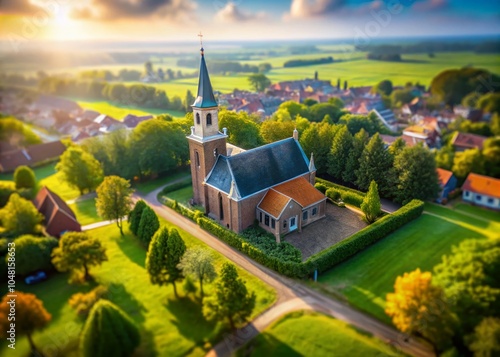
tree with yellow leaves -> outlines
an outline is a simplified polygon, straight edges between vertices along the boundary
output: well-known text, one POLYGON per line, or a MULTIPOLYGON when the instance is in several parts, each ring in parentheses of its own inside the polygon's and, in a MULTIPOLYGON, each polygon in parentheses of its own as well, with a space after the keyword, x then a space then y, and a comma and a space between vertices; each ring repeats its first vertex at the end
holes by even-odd
POLYGON ((432 285, 432 274, 429 272, 421 272, 419 268, 416 270, 397 277, 394 287, 394 293, 389 293, 387 296, 386 308, 385 313, 391 317, 394 325, 401 331, 408 334, 417 334, 433 344, 437 350, 442 350, 451 344, 451 338, 454 333, 453 329, 455 318, 449 308, 443 289, 438 286, 432 285))

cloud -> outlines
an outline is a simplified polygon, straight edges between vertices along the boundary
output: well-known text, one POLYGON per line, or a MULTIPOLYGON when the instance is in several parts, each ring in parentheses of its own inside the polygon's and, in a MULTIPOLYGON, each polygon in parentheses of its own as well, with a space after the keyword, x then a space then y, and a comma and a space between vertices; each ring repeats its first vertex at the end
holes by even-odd
POLYGON ((33 4, 28 0, 1 0, 0 7, 2 13, 23 14, 29 14, 40 10, 44 8, 33 4))
POLYGON ((89 6, 81 6, 73 9, 71 13, 71 17, 81 19, 113 20, 117 20, 129 18, 145 18, 154 16, 172 19, 176 19, 182 17, 195 10, 196 4, 190 0, 92 0, 89 6))
POLYGON ((346 0, 292 0, 290 8, 290 12, 285 14, 285 19, 298 18, 309 18, 318 17, 330 14, 335 12, 345 6, 346 0))
POLYGON ((424 0, 422 1, 416 1, 413 6, 413 9, 420 11, 425 12, 435 11, 445 9, 449 6, 449 4, 447 0, 424 0))
POLYGON ((251 13, 241 10, 236 4, 232 2, 228 2, 225 6, 218 11, 215 16, 216 20, 229 23, 244 22, 263 19, 267 16, 264 12, 255 13, 251 13))

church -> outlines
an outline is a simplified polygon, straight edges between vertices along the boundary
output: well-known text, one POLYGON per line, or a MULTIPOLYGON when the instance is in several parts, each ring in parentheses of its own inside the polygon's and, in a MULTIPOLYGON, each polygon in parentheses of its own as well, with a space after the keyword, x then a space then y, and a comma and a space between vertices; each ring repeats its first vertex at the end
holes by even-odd
POLYGON ((201 48, 201 59, 197 97, 192 105, 194 122, 188 137, 189 144, 194 204, 203 206, 207 215, 224 226, 238 233, 252 225, 257 221, 261 227, 275 235, 277 242, 280 242, 280 237, 295 230, 301 231, 303 227, 325 216, 326 197, 314 187, 316 171, 313 155, 308 159, 298 141, 298 133, 295 129, 292 137, 249 150, 244 150, 227 143, 227 128, 219 132, 218 113, 218 104, 214 95, 205 61, 203 48, 201 48))

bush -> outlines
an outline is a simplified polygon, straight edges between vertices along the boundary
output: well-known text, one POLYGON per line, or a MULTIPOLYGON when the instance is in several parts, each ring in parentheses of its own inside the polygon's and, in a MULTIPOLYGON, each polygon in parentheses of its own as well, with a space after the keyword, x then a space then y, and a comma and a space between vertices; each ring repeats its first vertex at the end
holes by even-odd
POLYGON ((164 195, 166 195, 171 192, 173 192, 186 187, 192 185, 192 181, 191 177, 187 177, 189 178, 184 179, 181 181, 168 185, 163 189, 161 193, 164 195))
POLYGON ((344 261, 355 254, 390 234, 407 223, 417 218, 422 214, 424 207, 424 202, 417 200, 413 200, 392 214, 385 216, 371 225, 356 233, 347 239, 342 241, 335 245, 311 257, 305 263, 307 272, 311 272, 318 268, 321 273, 344 261))
POLYGON ((23 276, 38 270, 52 270, 53 268, 51 261, 51 254, 53 249, 58 246, 58 240, 52 237, 38 237, 30 235, 25 235, 15 239, 16 251, 16 274, 23 276))
POLYGON ((164 197, 163 200, 164 204, 175 211, 188 218, 195 222, 197 221, 197 218, 203 216, 203 212, 202 212, 198 210, 192 210, 180 204, 175 200, 173 200, 167 197, 164 197))
POLYGON ((29 189, 27 188, 21 188, 16 190, 15 183, 12 181, 0 181, 0 208, 4 207, 7 203, 12 193, 17 193, 23 198, 30 200, 34 198, 34 193, 36 192, 36 188, 29 189))
POLYGON ((159 222, 158 218, 156 214, 149 206, 145 206, 142 212, 137 235, 144 244, 149 245, 150 242, 153 236, 159 228, 159 222))
POLYGON ((344 191, 346 192, 341 192, 341 196, 342 200, 346 203, 357 207, 360 208, 362 203, 364 199, 364 196, 348 191, 344 191))
POLYGON ((325 184, 318 182, 316 182, 314 186, 317 189, 324 194, 325 194, 327 190, 327 186, 325 184))
POLYGON ((17 167, 14 173, 14 180, 16 189, 25 188, 31 189, 35 188, 36 184, 36 179, 33 170, 28 167, 23 165, 24 166, 21 166, 17 167))
POLYGON ((320 178, 316 178, 316 185, 320 185, 327 188, 325 192, 326 196, 334 201, 338 201, 340 197, 345 203, 346 203, 360 208, 364 198, 366 194, 360 191, 336 184, 326 180, 320 178))
POLYGON ((69 300, 69 304, 76 312, 80 317, 86 318, 90 312, 95 303, 97 303, 101 298, 105 298, 108 292, 107 288, 103 286, 98 286, 87 293, 77 293, 71 296, 69 300))
POLYGON ((139 234, 138 233, 139 226, 142 213, 146 205, 145 201, 141 200, 140 200, 138 201, 137 201, 134 207, 131 211, 128 216, 129 228, 131 232, 135 235, 139 234))
POLYGON ((334 201, 338 201, 341 197, 341 195, 340 191, 334 188, 328 188, 325 193, 327 197, 334 201))

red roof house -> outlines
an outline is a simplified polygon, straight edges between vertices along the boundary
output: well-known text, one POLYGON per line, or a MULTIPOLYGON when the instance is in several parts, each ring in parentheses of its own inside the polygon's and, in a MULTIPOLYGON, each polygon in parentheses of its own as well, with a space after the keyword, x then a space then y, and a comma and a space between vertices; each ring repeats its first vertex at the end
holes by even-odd
POLYGON ((487 176, 470 173, 462 187, 463 194, 462 196, 463 200, 479 205, 490 208, 500 210, 500 179, 493 178, 487 176))

